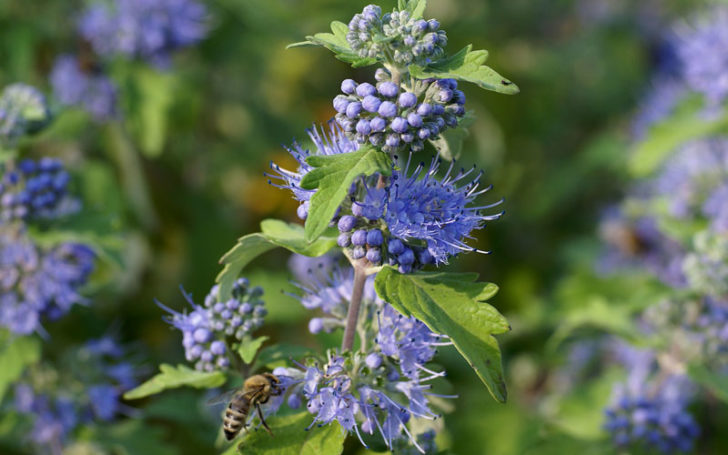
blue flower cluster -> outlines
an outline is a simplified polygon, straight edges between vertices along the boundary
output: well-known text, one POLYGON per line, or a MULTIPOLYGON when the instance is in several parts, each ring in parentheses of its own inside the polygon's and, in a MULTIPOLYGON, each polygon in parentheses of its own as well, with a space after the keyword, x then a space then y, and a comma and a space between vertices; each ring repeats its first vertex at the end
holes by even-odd
POLYGON ((167 65, 171 51, 195 44, 205 37, 207 29, 206 25, 207 15, 205 7, 195 0, 113 0, 109 2, 95 3, 84 12, 79 21, 79 33, 91 43, 95 52, 102 56, 121 54, 129 57, 140 58, 156 65, 167 65))
POLYGON ((126 349, 111 337, 106 336, 99 339, 91 340, 85 345, 72 351, 72 357, 65 359, 71 368, 67 370, 71 375, 59 375, 49 366, 33 370, 26 375, 25 382, 17 385, 14 394, 16 410, 30 417, 34 425, 29 433, 29 440, 38 448, 52 449, 52 453, 60 453, 71 437, 72 433, 79 425, 110 421, 120 414, 131 414, 134 410, 121 403, 121 393, 133 387, 138 383, 136 368, 123 358, 127 355, 126 349), (58 378, 51 382, 47 380, 48 373, 58 378))
MULTIPOLYGON (((364 322, 362 343, 367 347, 366 340, 373 340, 373 344, 362 352, 341 354, 329 353, 325 364, 299 365, 303 371, 285 373, 297 379, 290 388, 289 404, 304 401, 309 412, 315 415, 312 425, 338 421, 346 430, 357 434, 361 440, 361 432, 369 434, 379 433, 390 450, 403 437, 425 454, 418 441, 432 442, 426 438, 416 438, 407 426, 412 417, 432 420, 438 416, 431 409, 428 397, 434 395, 428 382, 445 374, 431 370, 427 366, 435 354, 437 347, 450 344, 446 337, 433 334, 424 324, 412 317, 405 317, 376 297, 372 281, 368 281, 365 287, 363 318, 364 322)), ((307 308, 320 309, 334 320, 344 317, 336 310, 345 309, 345 299, 350 298, 352 276, 336 270, 326 287, 318 287, 303 295, 300 300, 307 308)))
POLYGON ((0 146, 10 147, 14 145, 15 140, 24 134, 34 132, 41 128, 49 121, 50 115, 44 95, 33 87, 25 84, 17 83, 5 87, 0 97, 0 146))
POLYGON ((405 66, 412 64, 425 65, 439 58, 444 55, 444 48, 447 44, 447 37, 437 20, 432 19, 428 21, 411 17, 410 12, 395 10, 391 13, 382 14, 381 8, 376 5, 369 5, 351 19, 348 25, 347 41, 351 47, 360 57, 377 59, 384 55, 396 65, 405 66))
POLYGON ((405 151, 421 151, 424 147, 424 141, 434 138, 447 129, 457 127, 459 119, 465 115, 465 94, 457 88, 457 82, 453 79, 425 80, 415 82, 411 90, 403 90, 391 77, 386 70, 380 69, 376 76, 379 81, 376 86, 369 83, 358 84, 350 79, 344 80, 341 85, 342 94, 334 98, 333 105, 337 112, 336 120, 350 138, 361 144, 368 143, 381 148, 384 152, 395 153, 405 151))
POLYGON ((218 301, 218 286, 215 284, 205 299, 204 306, 196 305, 193 301, 191 295, 184 293, 185 297, 193 309, 190 313, 178 313, 158 303, 164 309, 172 315, 168 322, 183 333, 183 344, 187 360, 195 363, 195 369, 202 371, 212 371, 218 369, 226 369, 231 365, 228 355, 230 347, 225 340, 232 339, 239 341, 262 326, 264 317, 267 313, 262 300, 263 290, 259 287, 251 287, 247 279, 240 277, 233 286, 231 299, 225 302, 218 301))
POLYGON ((688 86, 693 90, 703 94, 711 104, 719 104, 728 98, 728 29, 724 26, 728 20, 728 8, 721 6, 713 9, 707 17, 690 26, 684 26, 682 30, 678 31, 680 38, 676 44, 676 52, 680 62, 682 75, 688 86))
MULTIPOLYGON (((351 259, 365 259, 374 265, 386 264, 398 265, 403 273, 418 269, 425 265, 446 263, 448 258, 465 251, 485 252, 469 246, 465 242, 474 230, 483 228, 486 222, 500 218, 503 213, 485 214, 480 212, 499 206, 503 200, 481 206, 472 206, 475 198, 488 191, 491 187, 479 188, 482 172, 476 173, 474 169, 454 171, 454 163, 450 165, 444 176, 437 178, 441 161, 433 160, 428 167, 421 163, 410 172, 411 155, 403 170, 395 168, 387 184, 381 187, 379 174, 362 180, 352 186, 350 200, 343 203, 333 221, 340 231, 338 244, 347 251, 351 259)), ((304 160, 313 154, 329 155, 354 151, 358 146, 333 125, 329 135, 321 135, 315 129, 308 132, 317 148, 312 152, 296 146, 289 151, 299 163, 297 171, 289 171, 270 163, 277 175, 270 176, 280 181, 275 186, 292 190, 295 198, 302 202, 298 211, 299 218, 305 219, 308 212, 308 202, 315 191, 300 188, 300 180, 312 169, 304 160)))
POLYGON ((17 334, 28 334, 38 331, 44 331, 40 323, 43 318, 55 320, 67 313, 73 304, 87 302, 78 291, 86 283, 94 265, 94 254, 90 248, 82 244, 65 243, 46 249, 35 245, 21 229, 6 228, 0 229, 0 292, 0 325, 17 334))
POLYGON ((62 55, 56 59, 50 75, 50 82, 56 97, 63 106, 77 106, 88 112, 96 121, 101 122, 107 121, 116 115, 117 95, 117 88, 113 81, 101 71, 83 69, 78 58, 71 55, 62 55))
POLYGON ((35 218, 39 217, 50 218, 61 214, 60 209, 67 196, 67 187, 71 177, 64 169, 60 160, 45 157, 37 161, 30 159, 21 160, 14 168, 11 164, 0 167, 4 172, 0 181, 0 224, 18 219, 35 218))

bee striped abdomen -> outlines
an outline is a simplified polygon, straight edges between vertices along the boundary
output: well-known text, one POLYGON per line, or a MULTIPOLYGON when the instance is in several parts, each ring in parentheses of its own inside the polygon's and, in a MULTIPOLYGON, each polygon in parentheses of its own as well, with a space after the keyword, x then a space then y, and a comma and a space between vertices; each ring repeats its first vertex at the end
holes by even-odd
POLYGON ((250 401, 245 395, 241 394, 235 396, 226 409, 223 421, 223 431, 227 440, 231 440, 235 438, 240 431, 245 425, 250 407, 250 401))

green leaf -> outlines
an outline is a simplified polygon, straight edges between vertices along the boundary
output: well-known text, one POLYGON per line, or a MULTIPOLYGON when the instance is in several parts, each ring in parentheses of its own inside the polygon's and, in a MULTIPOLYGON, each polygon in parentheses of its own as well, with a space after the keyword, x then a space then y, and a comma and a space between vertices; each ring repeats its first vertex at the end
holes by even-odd
POLYGON ((705 365, 695 364, 689 366, 688 373, 693 380, 705 387, 715 396, 728 404, 728 378, 723 374, 718 374, 708 369, 705 365))
POLYGON ((263 343, 270 338, 267 336, 263 336, 253 339, 247 338, 247 337, 243 339, 238 348, 237 351, 244 363, 249 364, 253 361, 255 357, 263 343))
POLYGON ((39 361, 41 352, 41 343, 37 338, 32 336, 16 337, 3 331, 0 334, 1 343, 0 348, 0 377, 0 404, 8 387, 20 378, 26 367, 39 361))
POLYGON ((137 134, 141 151, 149 157, 157 157, 162 153, 167 134, 168 114, 173 103, 175 90, 175 80, 173 75, 156 71, 146 68, 134 68, 137 70, 133 73, 134 93, 133 101, 134 105, 133 129, 137 134))
POLYGON ((340 455, 343 451, 343 444, 347 434, 337 422, 319 427, 315 425, 308 431, 304 431, 310 424, 313 418, 307 411, 291 415, 273 417, 266 419, 275 437, 272 437, 263 431, 254 431, 245 436, 240 444, 232 446, 232 450, 224 453, 237 454, 237 446, 242 450, 238 453, 248 455, 340 455))
POLYGON ((414 19, 419 19, 423 17, 423 14, 427 4, 427 0, 409 0, 406 6, 406 10, 410 12, 410 16, 414 19))
POLYGON ((212 388, 222 386, 226 381, 226 377, 221 371, 207 372, 197 371, 183 365, 172 366, 168 364, 163 364, 159 366, 161 372, 134 389, 125 393, 124 398, 128 400, 137 399, 156 394, 165 390, 185 386, 197 388, 212 388))
POLYGON ((338 208, 347 195, 354 180, 361 175, 368 176, 378 172, 384 175, 390 175, 392 164, 389 155, 365 145, 355 152, 332 155, 315 155, 307 157, 306 162, 315 168, 305 175, 301 182, 301 187, 305 189, 318 189, 311 198, 309 211, 305 226, 305 239, 310 242, 320 237, 325 231, 338 208))
POLYGON ((220 259, 220 263, 225 266, 215 280, 220 284, 219 295, 224 302, 230 298, 233 284, 244 267, 258 256, 276 247, 282 247, 296 253, 311 257, 317 257, 323 255, 336 245, 335 229, 330 230, 330 234, 319 238, 315 242, 309 243, 304 240, 304 230, 302 226, 288 223, 278 220, 264 220, 261 224, 262 232, 247 235, 239 239, 237 244, 220 259))
POLYGON ((458 128, 453 129, 449 129, 439 135, 430 141, 442 158, 448 161, 452 161, 458 159, 462 151, 463 142, 469 135, 468 127, 473 123, 474 117, 468 114, 460 122, 458 128))
POLYGON ((307 46, 322 46, 334 52, 336 58, 342 61, 352 64, 353 68, 367 66, 377 63, 377 59, 371 58, 363 58, 353 51, 346 40, 346 36, 348 32, 348 26, 341 22, 335 21, 331 23, 331 29, 333 33, 318 33, 314 35, 306 37, 307 41, 290 44, 286 48, 291 48, 307 46))
POLYGON ((474 83, 482 88, 504 94, 514 94, 519 93, 519 88, 509 80, 504 78, 492 69, 484 64, 488 56, 488 52, 484 50, 471 51, 473 45, 468 45, 457 53, 447 58, 435 62, 423 68, 415 65, 410 65, 410 73, 414 76, 421 79, 430 78, 451 78, 474 83))
POLYGON ((426 324, 432 331, 449 336, 457 349, 469 363, 487 387, 493 397, 500 402, 505 402, 507 394, 503 375, 500 349, 494 336, 509 331, 510 327, 505 318, 493 307, 484 302, 496 294, 498 287, 491 283, 476 282, 477 273, 420 272, 402 275, 390 266, 386 266, 376 275, 375 286, 378 295, 406 316, 413 316, 426 324))
POLYGON ((669 155, 681 144, 704 137, 728 132, 728 113, 724 112, 719 117, 712 119, 707 119, 702 116, 694 109, 688 109, 678 113, 674 116, 652 127, 644 140, 637 145, 631 156, 629 168, 634 177, 644 177, 654 172, 669 155))

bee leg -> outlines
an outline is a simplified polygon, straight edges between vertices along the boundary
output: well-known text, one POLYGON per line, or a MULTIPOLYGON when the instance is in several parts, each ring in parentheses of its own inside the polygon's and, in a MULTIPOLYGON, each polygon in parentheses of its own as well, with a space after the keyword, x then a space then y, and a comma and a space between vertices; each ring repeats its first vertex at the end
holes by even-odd
POLYGON ((255 404, 259 418, 261 422, 261 423, 267 432, 273 437, 273 434, 271 430, 265 421, 263 415, 260 405, 257 403, 255 404))

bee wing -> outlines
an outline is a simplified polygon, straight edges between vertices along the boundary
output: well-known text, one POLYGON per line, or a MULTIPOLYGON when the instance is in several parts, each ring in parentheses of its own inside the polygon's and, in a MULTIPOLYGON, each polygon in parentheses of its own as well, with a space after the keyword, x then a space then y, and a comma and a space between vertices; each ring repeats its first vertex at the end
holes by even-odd
POLYGON ((237 393, 238 389, 233 389, 225 392, 206 401, 206 404, 209 406, 218 405, 216 404, 226 403, 230 402, 234 395, 237 393))

